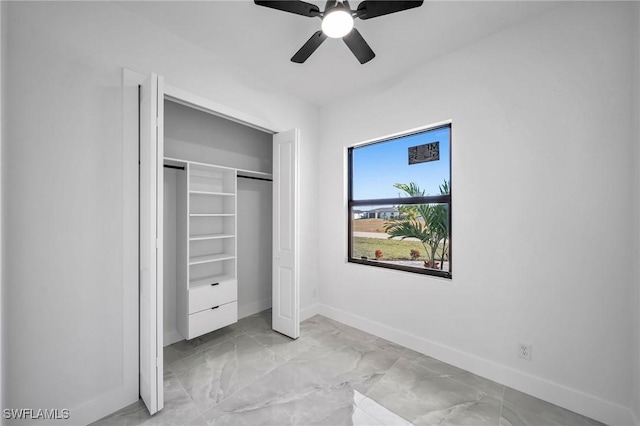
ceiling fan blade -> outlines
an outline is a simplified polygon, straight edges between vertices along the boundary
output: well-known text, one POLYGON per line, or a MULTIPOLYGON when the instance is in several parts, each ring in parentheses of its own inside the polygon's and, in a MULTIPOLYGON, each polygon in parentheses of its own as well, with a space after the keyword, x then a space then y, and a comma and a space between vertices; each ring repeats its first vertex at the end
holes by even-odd
POLYGON ((343 40, 349 48, 359 61, 362 65, 375 57, 375 54, 359 32, 354 27, 350 33, 343 37, 343 40))
POLYGON ((326 40, 327 36, 321 31, 316 31, 310 38, 298 51, 291 59, 292 62, 299 63, 304 63, 313 52, 326 40))
POLYGON ((278 1, 258 0, 254 0, 254 4, 258 5, 292 13, 304 16, 311 17, 322 16, 318 7, 319 6, 301 1, 278 1))
POLYGON ((356 12, 356 16, 364 20, 402 11, 405 10, 418 7, 423 4, 423 0, 407 1, 397 1, 395 0, 387 1, 365 0, 359 4, 356 12))

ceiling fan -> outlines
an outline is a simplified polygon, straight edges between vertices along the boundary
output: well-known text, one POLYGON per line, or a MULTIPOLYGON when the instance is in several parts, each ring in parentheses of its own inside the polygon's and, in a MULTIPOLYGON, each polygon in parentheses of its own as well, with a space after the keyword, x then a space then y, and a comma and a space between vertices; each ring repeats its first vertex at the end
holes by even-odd
POLYGON ((322 13, 316 5, 300 1, 285 0, 281 1, 254 0, 255 4, 308 17, 319 17, 322 21, 322 29, 314 33, 311 37, 290 60, 296 63, 304 63, 309 57, 328 37, 335 38, 341 38, 359 61, 362 65, 374 58, 375 54, 357 29, 353 28, 354 18, 369 19, 421 6, 424 0, 408 1, 391 0, 387 1, 365 0, 360 3, 356 10, 351 10, 347 0, 328 0, 322 13))

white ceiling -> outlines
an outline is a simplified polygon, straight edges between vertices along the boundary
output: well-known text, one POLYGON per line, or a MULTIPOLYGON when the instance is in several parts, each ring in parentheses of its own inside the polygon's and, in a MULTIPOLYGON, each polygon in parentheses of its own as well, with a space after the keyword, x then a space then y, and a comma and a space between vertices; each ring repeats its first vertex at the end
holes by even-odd
MULTIPOLYGON (((368 20, 356 20, 355 25, 377 55, 367 64, 361 65, 340 39, 329 39, 303 64, 291 63, 290 58, 320 26, 320 18, 308 18, 255 5, 253 1, 236 0, 232 1, 175 1, 123 2, 119 5, 176 35, 228 61, 258 79, 267 82, 274 88, 317 105, 324 105, 333 100, 358 92, 372 90, 382 85, 391 83, 416 67, 477 40, 549 11, 558 6, 557 2, 502 1, 426 1, 421 7, 368 20)), ((323 10, 325 1, 311 1, 323 10)), ((355 9, 360 1, 351 0, 350 5, 355 9)))

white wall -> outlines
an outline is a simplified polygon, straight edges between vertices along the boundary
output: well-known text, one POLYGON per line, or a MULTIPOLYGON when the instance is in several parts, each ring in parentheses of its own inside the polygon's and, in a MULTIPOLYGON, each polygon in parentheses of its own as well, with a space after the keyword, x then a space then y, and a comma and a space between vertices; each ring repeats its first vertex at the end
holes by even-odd
POLYGON ((6 132, 5 157, 3 212, 5 223, 6 264, 6 340, 12 343, 6 348, 7 384, 7 407, 70 408, 72 423, 88 423, 137 398, 128 391, 123 392, 127 379, 123 337, 138 327, 134 322, 124 322, 125 295, 131 286, 123 264, 123 224, 130 219, 124 208, 124 193, 136 182, 124 181, 122 66, 143 73, 157 72, 165 76, 167 83, 272 123, 276 128, 301 128, 301 171, 302 201, 301 250, 310 255, 302 257, 301 306, 311 306, 316 285, 316 249, 315 210, 317 109, 290 97, 272 93, 260 83, 248 79, 243 71, 230 67, 226 62, 154 26, 110 2, 5 2, 9 42, 6 67, 6 132))
POLYGON ((0 408, 4 408, 5 384, 6 375, 5 371, 5 351, 6 347, 5 340, 5 333, 4 329, 6 324, 4 320, 4 312, 6 312, 4 290, 5 292, 5 283, 3 263, 4 263, 4 240, 2 236, 3 228, 3 178, 4 170, 2 153, 4 148, 5 134, 4 117, 3 112, 5 79, 6 55, 6 39, 5 32, 7 27, 6 22, 6 15, 3 11, 5 7, 3 3, 0 3, 0 408))
MULTIPOLYGON (((635 207, 634 214, 636 227, 635 231, 636 239, 636 259, 635 263, 636 267, 636 293, 632 300, 635 300, 635 314, 631 322, 639 325, 636 330, 634 345, 635 349, 634 354, 634 366, 631 370, 633 377, 640 378, 640 219, 640 185, 637 184, 635 194, 635 207)), ((634 181, 640 183, 640 78, 636 77, 631 87, 632 91, 635 95, 632 117, 636 117, 634 133, 633 139, 636 141, 635 146, 635 172, 634 181)), ((640 420, 640 379, 634 381, 633 396, 633 407, 636 418, 640 420)), ((640 76, 640 43, 637 43, 632 56, 635 60, 634 73, 635 76, 640 76)), ((634 2, 636 21, 640 23, 640 3, 634 2)), ((636 25, 635 30, 635 34, 632 36, 634 40, 640 40, 640 25, 636 25)))
POLYGON ((176 294, 177 288, 177 219, 178 215, 177 208, 177 173, 185 173, 174 169, 164 168, 164 196, 163 201, 164 205, 163 216, 163 322, 164 335, 163 336, 163 345, 166 346, 185 339, 178 333, 177 322, 177 298, 176 294))
POLYGON ((268 309, 272 306, 272 226, 272 190, 273 186, 272 182, 238 178, 238 185, 237 211, 238 229, 238 314, 240 318, 268 309))
POLYGON ((324 212, 319 225, 319 252, 323 254, 320 272, 320 312, 413 347, 435 357, 613 425, 634 423, 630 409, 638 407, 633 371, 637 371, 638 328, 637 315, 638 260, 636 211, 637 195, 637 117, 631 114, 638 95, 629 90, 639 76, 632 64, 638 49, 637 18, 630 3, 567 3, 548 14, 462 48, 366 94, 330 104, 322 109, 323 130, 318 168, 325 172, 319 186, 319 202, 324 212), (345 148, 355 143, 452 118, 453 280, 446 280, 346 263, 345 187, 345 148), (532 343, 533 361, 516 358, 516 342, 532 343))
POLYGON ((202 162, 235 168, 272 173, 272 135, 223 118, 219 117, 172 102, 165 101, 165 157, 169 157, 202 162))

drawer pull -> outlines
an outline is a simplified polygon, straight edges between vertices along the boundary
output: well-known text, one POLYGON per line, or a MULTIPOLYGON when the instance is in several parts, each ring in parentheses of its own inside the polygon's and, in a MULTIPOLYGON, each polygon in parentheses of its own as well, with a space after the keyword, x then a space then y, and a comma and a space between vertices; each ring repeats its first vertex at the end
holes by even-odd
POLYGON ((217 283, 212 283, 211 286, 216 286, 220 284, 219 282, 215 282, 217 283))
POLYGON ((210 308, 213 310, 219 308, 219 306, 215 306, 215 307, 210 308))

